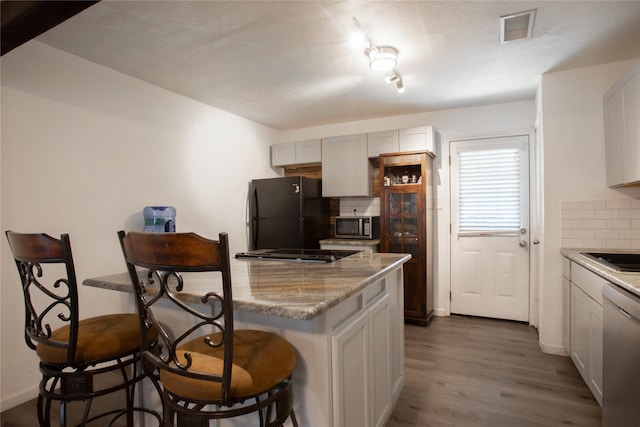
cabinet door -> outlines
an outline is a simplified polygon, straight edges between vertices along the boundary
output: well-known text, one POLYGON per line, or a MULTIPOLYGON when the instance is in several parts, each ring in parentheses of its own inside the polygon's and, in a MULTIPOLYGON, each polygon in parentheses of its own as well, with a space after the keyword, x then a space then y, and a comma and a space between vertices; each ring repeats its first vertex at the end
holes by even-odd
POLYGON ((392 400, 396 402, 404 386, 405 364, 404 350, 405 346, 404 333, 404 320, 403 303, 404 299, 403 278, 402 269, 398 269, 385 278, 390 294, 390 320, 391 340, 390 345, 393 350, 391 354, 391 380, 392 400))
POLYGON ((597 401, 602 405, 603 387, 603 307, 593 300, 589 299, 590 330, 589 345, 589 376, 590 380, 589 387, 593 393, 597 401))
POLYGON ((432 126, 424 126, 422 127, 418 127, 399 130, 399 151, 401 152, 426 150, 433 153, 434 151, 434 142, 435 132, 432 126))
POLYGON ((571 358, 586 382, 588 382, 589 351, 590 327, 590 314, 589 299, 585 292, 572 283, 571 286, 571 358))
POLYGON ((627 70, 620 83, 622 96, 623 116, 625 149, 624 156, 624 169, 625 183, 640 182, 640 68, 639 61, 636 61, 632 67, 627 70))
POLYGON ((567 277, 563 277, 563 304, 564 308, 563 325, 563 346, 567 354, 571 355, 570 336, 571 338, 571 323, 570 319, 571 313, 571 288, 570 281, 567 277))
POLYGON ((623 166, 624 152, 624 136, 623 107, 621 89, 620 85, 617 84, 605 94, 603 100, 605 127, 605 152, 607 184, 609 187, 620 185, 624 183, 624 170, 623 166))
POLYGON ((387 293, 373 304, 369 311, 370 353, 371 359, 370 363, 371 371, 371 385, 372 425, 379 427, 384 427, 387 416, 391 409, 391 394, 392 390, 391 377, 391 339, 390 335, 391 331, 390 295, 387 293))
POLYGON ((295 146, 296 154, 296 164, 315 163, 321 162, 321 142, 320 138, 315 140, 311 140, 301 141, 296 142, 295 146))
POLYGON ((275 144, 271 146, 271 162, 272 166, 280 166, 291 165, 296 163, 296 147, 295 142, 289 142, 283 143, 275 144))
POLYGON ((323 197, 344 197, 371 196, 371 189, 372 169, 367 156, 367 134, 354 135, 328 138, 322 139, 322 175, 323 197))
POLYGON ((364 311, 332 336, 332 380, 334 416, 333 425, 341 427, 358 426, 369 426, 371 410, 369 405, 370 400, 369 332, 367 311, 364 311))
POLYGON ((391 153, 398 152, 399 142, 399 134, 398 130, 392 130, 390 131, 386 131, 371 133, 367 134, 368 156, 370 158, 374 158, 383 153, 391 153))
POLYGON ((423 251, 424 240, 423 221, 420 186, 414 190, 403 188, 394 189, 386 187, 383 193, 384 224, 381 226, 384 232, 382 238, 384 247, 383 252, 402 253, 409 253, 413 257, 403 265, 404 278, 404 306, 405 316, 420 319, 426 317, 426 290, 424 274, 425 266, 423 251))

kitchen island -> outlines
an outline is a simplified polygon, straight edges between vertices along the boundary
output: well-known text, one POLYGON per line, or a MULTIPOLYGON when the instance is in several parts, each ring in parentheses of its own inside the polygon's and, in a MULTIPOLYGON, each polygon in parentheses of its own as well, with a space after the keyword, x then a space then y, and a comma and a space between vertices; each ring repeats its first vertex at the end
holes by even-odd
MULTIPOLYGON (((297 363, 293 374, 295 402, 294 406, 300 426, 344 427, 359 426, 384 426, 389 418, 404 385, 404 338, 402 266, 411 256, 404 254, 378 253, 359 253, 332 263, 314 263, 231 259, 235 327, 268 330, 279 334, 289 340, 296 349, 297 363)), ((220 279, 202 274, 186 274, 183 294, 186 301, 197 304, 205 293, 221 289, 220 279)), ((85 279, 83 285, 134 293, 128 273, 85 279)), ((221 425, 254 425, 254 418, 221 425)), ((189 322, 186 316, 175 321, 189 322)))

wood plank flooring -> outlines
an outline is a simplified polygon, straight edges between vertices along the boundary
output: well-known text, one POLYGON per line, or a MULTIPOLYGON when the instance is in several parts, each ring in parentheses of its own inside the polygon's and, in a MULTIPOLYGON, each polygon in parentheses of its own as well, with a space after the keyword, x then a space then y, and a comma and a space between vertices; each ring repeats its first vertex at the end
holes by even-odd
MULTIPOLYGON (((2 427, 38 427, 37 406, 37 399, 33 399, 0 414, 0 422, 2 427)), ((109 395, 95 398, 92 404, 90 414, 93 415, 105 412, 111 410, 120 409, 126 406, 124 390, 109 395)), ((83 402, 74 402, 67 405, 67 426, 74 426, 78 425, 82 418, 82 412, 84 408, 83 402)), ((96 378, 96 384, 102 387, 115 386, 120 381, 120 377, 116 374, 112 373, 105 373, 96 378)), ((51 426, 60 426, 59 417, 59 404, 55 402, 52 406, 51 426)), ((89 425, 96 427, 108 426, 111 417, 107 417, 103 419, 92 423, 89 425)), ((114 421, 111 427, 127 427, 125 415, 114 421)))
POLYGON ((521 323, 460 316, 435 317, 428 328, 406 325, 405 340, 406 380, 404 389, 387 427, 427 426, 440 427, 500 427, 601 426, 601 409, 577 371, 570 358, 545 354, 539 348, 537 330, 521 323))
MULTIPOLYGON (((435 317, 428 328, 406 325, 406 385, 387 427, 541 427, 564 426, 599 427, 601 423, 601 410, 569 358, 544 354, 539 350, 537 330, 521 323, 458 316, 435 317)), ((34 400, 0 414, 2 427, 32 427, 37 425, 34 400)))

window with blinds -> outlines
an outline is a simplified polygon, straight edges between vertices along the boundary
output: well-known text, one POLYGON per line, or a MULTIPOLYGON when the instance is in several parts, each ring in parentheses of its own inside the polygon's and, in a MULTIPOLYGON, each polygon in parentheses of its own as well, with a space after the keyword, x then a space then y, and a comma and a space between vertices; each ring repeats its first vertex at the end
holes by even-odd
POLYGON ((521 186, 520 153, 519 148, 502 148, 495 149, 460 152, 458 156, 459 178, 459 232, 468 232, 510 234, 517 234, 521 225, 521 199, 520 190, 521 186))

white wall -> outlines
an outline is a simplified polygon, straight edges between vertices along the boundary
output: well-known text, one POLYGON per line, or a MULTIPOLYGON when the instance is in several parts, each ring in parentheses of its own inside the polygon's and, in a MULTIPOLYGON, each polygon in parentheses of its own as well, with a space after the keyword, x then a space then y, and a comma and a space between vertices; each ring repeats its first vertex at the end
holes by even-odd
POLYGON ((563 353, 562 346, 563 331, 561 326, 563 313, 562 298, 561 215, 562 201, 616 200, 640 197, 639 189, 611 189, 607 187, 606 180, 602 96, 631 62, 624 61, 615 63, 547 74, 543 75, 539 94, 542 112, 544 180, 543 237, 543 261, 540 298, 540 340, 543 350, 554 353, 563 353))
MULTIPOLYGON (((37 42, 32 41, 2 57, 1 130, 1 231, 11 229, 24 232, 43 231, 55 236, 65 232, 70 234, 79 279, 125 271, 116 233, 120 229, 142 228, 142 208, 147 205, 171 205, 177 208, 177 231, 195 231, 213 238, 224 231, 229 233, 232 252, 246 250, 244 221, 247 184, 250 179, 277 176, 269 166, 269 147, 276 139, 276 131, 121 74, 37 42)), ((24 312, 18 275, 3 235, 1 250, 1 341, 1 409, 5 410, 37 394, 38 370, 37 359, 24 343, 22 325, 24 312)), ((83 317, 129 308, 129 299, 117 293, 80 286, 83 317)))
POLYGON ((448 295, 450 290, 449 267, 449 225, 450 221, 449 202, 449 171, 448 160, 450 140, 477 137, 504 135, 516 133, 530 133, 533 129, 535 121, 535 105, 533 100, 527 101, 432 112, 334 124, 283 132, 279 137, 282 142, 326 137, 429 125, 433 125, 441 134, 441 147, 433 165, 437 170, 436 187, 436 241, 435 260, 436 266, 434 292, 434 314, 439 315, 448 315, 450 308, 448 295))

